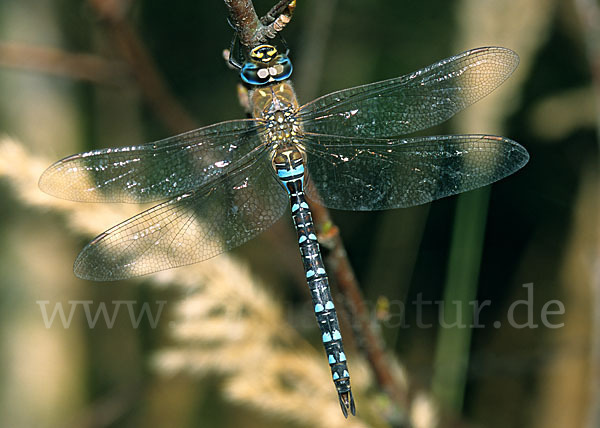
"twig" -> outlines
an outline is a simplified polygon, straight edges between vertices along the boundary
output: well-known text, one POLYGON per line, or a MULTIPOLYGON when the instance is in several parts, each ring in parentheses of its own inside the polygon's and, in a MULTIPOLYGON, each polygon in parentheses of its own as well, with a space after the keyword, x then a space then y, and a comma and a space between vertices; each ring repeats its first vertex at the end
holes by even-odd
MULTIPOLYGON (((260 19, 264 27, 262 29, 267 37, 272 39, 290 22, 296 5, 296 0, 282 0, 269 11, 265 16, 260 19)), ((262 35, 258 35, 262 38, 262 35)))
POLYGON ((230 21, 233 26, 242 45, 247 47, 256 45, 255 37, 258 31, 262 26, 253 5, 252 0, 224 0, 225 4, 229 11, 230 21))
POLYGON ((284 27, 290 20, 296 4, 296 0, 282 0, 269 11, 263 18, 259 19, 257 15, 251 0, 224 0, 225 4, 228 8, 231 21, 242 45, 248 49, 254 47, 275 37, 284 27))
POLYGON ((84 80, 103 85, 122 86, 126 84, 127 79, 131 77, 126 66, 121 62, 107 60, 91 54, 78 54, 68 53, 59 49, 31 45, 19 43, 0 43, 0 66, 10 68, 29 70, 75 79, 84 80))
POLYGON ((122 2, 111 0, 89 0, 90 5, 106 26, 113 43, 129 66, 139 85, 143 94, 154 111, 167 125, 173 132, 180 132, 196 128, 197 124, 170 92, 164 82, 155 64, 137 34, 124 17, 126 11, 122 2))

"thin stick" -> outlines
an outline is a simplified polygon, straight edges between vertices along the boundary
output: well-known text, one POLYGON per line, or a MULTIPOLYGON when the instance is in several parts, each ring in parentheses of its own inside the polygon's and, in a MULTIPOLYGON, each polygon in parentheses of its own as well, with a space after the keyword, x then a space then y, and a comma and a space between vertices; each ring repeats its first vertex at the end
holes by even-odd
POLYGON ((263 25, 268 25, 277 20, 281 14, 291 15, 292 14, 296 4, 296 0, 283 0, 279 2, 279 3, 272 7, 270 11, 263 17, 260 20, 263 25))
MULTIPOLYGON (((269 38, 273 38, 291 21, 292 15, 296 5, 296 0, 282 0, 276 5, 260 20, 263 26, 264 35, 269 38)), ((259 33, 260 38, 265 36, 259 33)))
POLYGON ((251 0, 223 0, 229 11, 230 21, 234 28, 240 40, 241 44, 247 48, 251 48, 263 43, 275 37, 291 19, 292 14, 295 8, 296 0, 282 0, 277 4, 263 17, 259 20, 251 0))
POLYGON ((257 15, 251 0, 224 0, 225 4, 229 11, 230 21, 234 28, 242 44, 247 47, 256 45, 256 35, 262 24, 257 15))
POLYGON ((113 43, 123 58, 128 64, 141 89, 142 93, 157 116, 174 132, 181 132, 198 127, 196 123, 183 107, 169 91, 153 60, 138 35, 124 17, 125 13, 122 9, 122 2, 99 0, 88 0, 91 6, 106 26, 113 43))

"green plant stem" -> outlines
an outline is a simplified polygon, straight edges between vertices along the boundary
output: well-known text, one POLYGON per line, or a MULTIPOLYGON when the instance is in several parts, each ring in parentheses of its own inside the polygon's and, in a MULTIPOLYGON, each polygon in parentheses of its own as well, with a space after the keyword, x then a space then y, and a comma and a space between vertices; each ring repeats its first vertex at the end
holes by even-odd
POLYGON ((439 317, 441 323, 437 341, 432 389, 442 408, 458 414, 462 409, 468 366, 474 308, 469 302, 475 301, 484 237, 489 197, 489 186, 459 196, 455 216, 444 297, 440 310, 439 317))

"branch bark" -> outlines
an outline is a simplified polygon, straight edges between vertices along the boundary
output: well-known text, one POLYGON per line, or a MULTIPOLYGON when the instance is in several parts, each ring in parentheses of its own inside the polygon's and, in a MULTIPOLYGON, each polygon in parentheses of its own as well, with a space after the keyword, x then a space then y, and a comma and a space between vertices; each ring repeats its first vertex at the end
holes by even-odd
POLYGON ((259 20, 251 0, 224 0, 229 12, 230 20, 242 45, 248 50, 260 44, 266 43, 277 35, 290 20, 295 8, 296 0, 282 0, 277 4, 263 17, 259 20))

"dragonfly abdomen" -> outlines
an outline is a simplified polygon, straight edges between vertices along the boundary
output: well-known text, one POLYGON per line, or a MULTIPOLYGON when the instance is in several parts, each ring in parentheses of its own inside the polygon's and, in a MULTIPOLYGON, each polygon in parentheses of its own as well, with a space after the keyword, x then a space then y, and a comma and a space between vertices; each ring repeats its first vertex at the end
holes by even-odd
POLYGON ((290 194, 293 220, 297 231, 299 245, 308 286, 311 294, 314 312, 321 332, 321 337, 332 373, 332 378, 337 389, 343 413, 346 417, 349 409, 355 415, 355 408, 350 385, 350 378, 346 362, 346 356, 343 348, 341 332, 326 273, 320 251, 312 220, 312 216, 303 192, 290 194))
POLYGON ((292 216, 297 233, 299 246, 306 278, 311 294, 314 311, 321 333, 321 337, 329 363, 343 413, 347 417, 349 410, 354 416, 355 407, 350 385, 350 378, 346 361, 339 324, 319 246, 312 219, 312 215, 304 194, 304 162, 302 154, 297 148, 280 148, 273 160, 273 165, 279 178, 289 193, 292 216))

